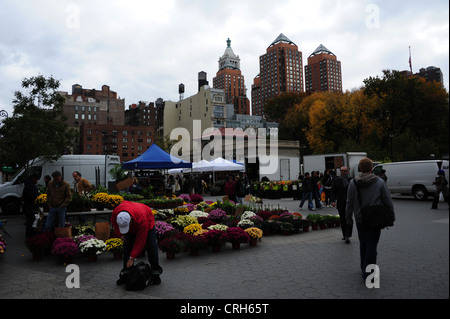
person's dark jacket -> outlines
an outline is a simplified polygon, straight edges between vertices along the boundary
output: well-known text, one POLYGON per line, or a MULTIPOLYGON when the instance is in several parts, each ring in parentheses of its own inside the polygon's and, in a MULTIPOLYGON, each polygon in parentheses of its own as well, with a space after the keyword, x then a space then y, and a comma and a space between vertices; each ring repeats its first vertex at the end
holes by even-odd
POLYGON ((32 210, 39 206, 35 203, 35 199, 39 196, 39 191, 35 183, 30 179, 29 179, 25 181, 22 195, 23 205, 23 210, 25 211, 32 210))
POLYGON ((351 177, 347 176, 346 177, 340 176, 341 177, 337 177, 332 180, 332 184, 330 198, 332 203, 337 201, 337 208, 340 209, 345 209, 346 205, 347 193, 349 184, 352 179, 351 177))
POLYGON ((302 182, 302 192, 312 192, 312 184, 311 177, 305 177, 302 182))

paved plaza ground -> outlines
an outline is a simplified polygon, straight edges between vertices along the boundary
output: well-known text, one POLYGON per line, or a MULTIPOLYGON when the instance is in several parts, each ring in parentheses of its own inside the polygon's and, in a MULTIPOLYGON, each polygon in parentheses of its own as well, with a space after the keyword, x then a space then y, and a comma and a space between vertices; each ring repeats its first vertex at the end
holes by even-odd
MULTIPOLYGON (((197 258, 181 252, 174 260, 167 260, 164 254, 160 251, 160 261, 164 271, 161 285, 147 287, 144 291, 130 292, 115 284, 121 267, 121 261, 113 260, 112 255, 104 252, 94 264, 79 256, 73 260, 80 268, 80 288, 67 289, 65 282, 69 274, 56 256, 49 256, 38 262, 32 261, 31 255, 24 245, 24 220, 22 216, 5 216, 8 220, 7 229, 11 236, 7 241, 7 250, 0 258, 0 298, 25 299, 34 298, 55 299, 187 299, 209 299, 256 300, 331 299, 449 299, 449 211, 446 203, 440 203, 438 210, 431 210, 431 201, 420 202, 409 198, 393 196, 397 220, 394 227, 382 231, 378 252, 378 265, 380 269, 380 288, 367 288, 361 277, 359 266, 359 245, 355 226, 351 244, 347 245, 342 241, 340 228, 332 228, 287 236, 277 235, 263 237, 256 247, 242 246, 241 250, 232 250, 230 243, 219 253, 214 253, 210 250, 203 250, 197 258)), ((298 211, 299 201, 290 199, 265 200, 266 204, 288 208, 292 212, 298 211)), ((324 208, 314 213, 327 214, 338 214, 335 208, 324 208)), ((206 196, 206 200, 217 199, 206 196)), ((305 216, 310 212, 306 211, 302 212, 305 216)))

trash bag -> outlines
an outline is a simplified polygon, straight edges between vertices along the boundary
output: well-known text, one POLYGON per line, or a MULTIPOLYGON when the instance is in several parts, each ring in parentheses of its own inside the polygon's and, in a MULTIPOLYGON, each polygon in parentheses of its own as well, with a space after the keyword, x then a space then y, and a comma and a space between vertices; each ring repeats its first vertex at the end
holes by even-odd
POLYGON ((120 274, 120 278, 125 280, 125 289, 129 291, 143 290, 147 285, 148 281, 150 278, 151 272, 150 265, 141 261, 135 265, 129 268, 123 269, 120 274))

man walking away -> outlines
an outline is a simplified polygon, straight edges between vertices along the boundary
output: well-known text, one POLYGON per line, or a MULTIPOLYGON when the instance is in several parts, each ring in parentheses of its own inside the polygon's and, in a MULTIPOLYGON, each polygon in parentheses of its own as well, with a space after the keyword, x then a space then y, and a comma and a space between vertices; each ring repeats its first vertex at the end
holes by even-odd
POLYGON ((359 167, 361 174, 357 175, 350 183, 348 189, 346 211, 347 222, 352 224, 352 215, 354 215, 358 233, 358 237, 360 242, 360 265, 364 281, 370 273, 366 272, 367 265, 376 265, 377 251, 377 246, 381 233, 380 229, 375 230, 366 228, 362 223, 361 210, 359 203, 357 192, 357 185, 358 185, 363 207, 370 206, 383 205, 387 206, 393 210, 393 205, 390 194, 385 182, 380 178, 371 172, 373 163, 369 158, 362 158, 359 163, 359 167))

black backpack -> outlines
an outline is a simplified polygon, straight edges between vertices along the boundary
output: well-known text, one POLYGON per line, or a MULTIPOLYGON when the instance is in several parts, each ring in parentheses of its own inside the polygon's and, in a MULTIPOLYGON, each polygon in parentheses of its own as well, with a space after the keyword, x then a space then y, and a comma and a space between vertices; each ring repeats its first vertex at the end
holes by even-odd
POLYGON ((129 291, 143 290, 147 285, 148 281, 150 278, 151 272, 150 265, 141 261, 135 265, 129 268, 123 269, 120 274, 120 278, 125 280, 125 289, 129 291))

